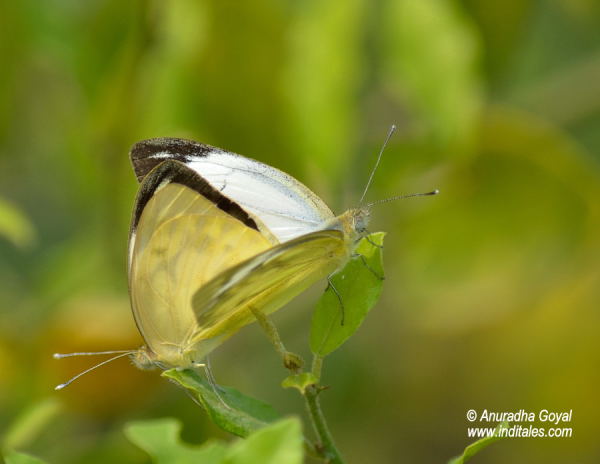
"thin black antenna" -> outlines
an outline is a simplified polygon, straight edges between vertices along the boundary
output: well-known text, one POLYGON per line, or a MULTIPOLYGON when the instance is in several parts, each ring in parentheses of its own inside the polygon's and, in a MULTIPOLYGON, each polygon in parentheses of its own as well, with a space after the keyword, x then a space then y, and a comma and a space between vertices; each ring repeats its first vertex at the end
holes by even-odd
POLYGON ((386 199, 380 200, 367 204, 366 207, 369 208, 376 205, 393 201, 403 199, 409 198, 413 197, 428 196, 436 195, 440 193, 438 189, 429 192, 421 193, 416 193, 403 195, 392 197, 386 199))
POLYGON ((375 165, 371 172, 367 183, 359 202, 362 206, 363 201, 368 190, 372 182, 375 173, 377 169, 381 159, 383 153, 390 139, 392 134, 396 131, 396 125, 392 124, 390 128, 386 138, 381 148, 375 165))
POLYGON ((93 366, 76 375, 64 383, 60 384, 55 387, 55 390, 62 390, 76 380, 87 373, 100 367, 117 359, 128 355, 136 351, 118 351, 83 353, 76 353, 62 354, 56 353, 52 356, 56 359, 60 359, 64 357, 74 356, 79 355, 91 355, 113 353, 117 352, 122 354, 120 354, 93 366))

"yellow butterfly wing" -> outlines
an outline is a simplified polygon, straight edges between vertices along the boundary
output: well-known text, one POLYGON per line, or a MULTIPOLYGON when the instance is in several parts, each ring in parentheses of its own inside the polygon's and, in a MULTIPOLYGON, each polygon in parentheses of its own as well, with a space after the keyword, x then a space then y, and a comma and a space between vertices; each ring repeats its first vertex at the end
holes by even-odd
POLYGON ((259 230, 256 220, 252 218, 235 203, 224 197, 197 174, 177 161, 166 161, 157 167, 144 178, 136 203, 130 241, 129 280, 132 308, 136 323, 146 343, 149 356, 157 363, 164 366, 187 366, 194 359, 202 356, 194 341, 200 329, 191 305, 192 297, 196 290, 227 269, 272 247, 273 239, 259 230))
POLYGON ((217 337, 222 341, 243 326, 255 320, 251 308, 258 310, 266 315, 278 309, 318 280, 324 278, 342 265, 349 256, 349 247, 343 233, 339 230, 323 230, 307 234, 271 248, 252 258, 218 275, 198 290, 193 297, 192 303, 199 327, 197 340, 217 337))

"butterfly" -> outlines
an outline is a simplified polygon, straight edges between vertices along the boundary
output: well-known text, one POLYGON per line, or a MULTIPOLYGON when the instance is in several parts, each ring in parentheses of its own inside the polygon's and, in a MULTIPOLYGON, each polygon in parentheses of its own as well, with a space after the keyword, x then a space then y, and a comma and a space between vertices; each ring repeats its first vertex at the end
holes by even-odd
MULTIPOLYGON (((135 143, 129 155, 140 186, 134 207, 130 233, 128 259, 129 291, 134 320, 146 344, 136 350, 110 352, 118 355, 80 374, 56 389, 63 388, 81 375, 114 359, 128 355, 139 368, 196 368, 210 352, 245 325, 254 322, 259 314, 266 315, 278 309, 317 281, 341 269, 351 257, 358 241, 366 232, 371 204, 349 210, 337 217, 318 196, 297 180, 282 171, 255 160, 198 142, 176 138, 156 138, 135 143)), ((85 353, 55 354, 57 358, 85 353)))
POLYGON ((131 150, 131 159, 137 176, 141 183, 132 220, 129 251, 129 281, 132 307, 137 326, 147 344, 132 356, 137 366, 193 367, 218 345, 245 325, 254 321, 257 310, 266 315, 276 310, 317 281, 329 275, 347 262, 359 237, 366 229, 369 209, 354 209, 336 217, 321 199, 296 179, 266 164, 207 145, 183 139, 160 138, 139 142, 131 150))

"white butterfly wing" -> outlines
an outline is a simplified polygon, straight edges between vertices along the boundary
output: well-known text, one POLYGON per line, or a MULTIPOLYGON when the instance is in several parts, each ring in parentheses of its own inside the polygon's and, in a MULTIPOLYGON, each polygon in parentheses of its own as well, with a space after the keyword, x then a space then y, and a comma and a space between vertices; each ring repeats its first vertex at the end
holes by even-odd
POLYGON ((139 142, 132 148, 130 156, 139 181, 155 166, 168 159, 177 160, 185 164, 199 174, 224 195, 232 200, 252 215, 258 218, 281 243, 305 234, 322 229, 325 224, 335 218, 333 213, 322 200, 303 184, 283 172, 265 164, 218 148, 188 140, 172 138, 158 138, 139 142))

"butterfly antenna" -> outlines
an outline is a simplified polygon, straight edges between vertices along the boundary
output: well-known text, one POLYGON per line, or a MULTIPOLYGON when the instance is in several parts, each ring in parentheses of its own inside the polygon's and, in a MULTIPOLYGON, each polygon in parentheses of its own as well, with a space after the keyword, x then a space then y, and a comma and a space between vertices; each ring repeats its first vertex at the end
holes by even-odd
POLYGON ((385 199, 373 202, 366 205, 367 208, 371 208, 372 206, 393 201, 414 197, 429 196, 436 195, 440 193, 438 189, 429 192, 421 193, 416 193, 392 197, 385 199))
POLYGON ((56 353, 52 356, 56 359, 60 359, 66 357, 80 355, 93 355, 100 354, 121 353, 109 359, 101 362, 91 367, 76 375, 64 383, 60 384, 55 387, 55 390, 61 390, 63 389, 82 376, 106 364, 135 352, 136 351, 114 351, 102 352, 80 353, 74 353, 62 354, 56 353))
POLYGON ((392 135, 396 131, 396 126, 394 123, 390 128, 388 132, 387 136, 381 148, 375 165, 371 172, 367 183, 359 202, 359 204, 362 204, 368 190, 372 182, 375 173, 378 167, 383 153, 392 135))
POLYGON ((109 354, 128 353, 132 353, 132 350, 109 350, 111 351, 90 352, 86 352, 64 353, 54 353, 53 356, 54 359, 62 359, 67 357, 80 356, 104 355, 109 354))

